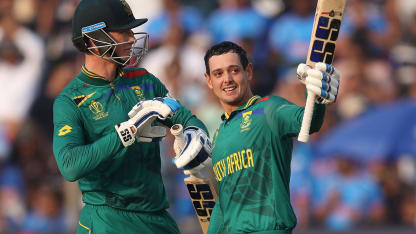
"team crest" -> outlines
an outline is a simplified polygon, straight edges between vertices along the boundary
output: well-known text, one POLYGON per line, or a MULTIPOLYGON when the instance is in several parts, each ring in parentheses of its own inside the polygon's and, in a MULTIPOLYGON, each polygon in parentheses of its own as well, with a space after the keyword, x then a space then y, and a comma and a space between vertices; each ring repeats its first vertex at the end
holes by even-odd
POLYGON ((132 86, 131 89, 135 92, 137 97, 138 97, 139 100, 143 100, 145 98, 143 93, 140 87, 138 86, 132 86))
POLYGON ((126 1, 127 0, 120 0, 123 6, 125 11, 126 11, 128 15, 133 15, 132 11, 129 5, 126 1))
POLYGON ((242 120, 240 124, 240 128, 241 128, 240 132, 242 132, 250 130, 249 126, 251 125, 251 119, 252 111, 247 111, 249 112, 242 113, 242 120))
POLYGON ((98 120, 102 118, 107 117, 109 115, 108 112, 103 112, 103 105, 99 102, 93 100, 90 104, 89 107, 90 110, 94 115, 95 113, 94 120, 98 120))

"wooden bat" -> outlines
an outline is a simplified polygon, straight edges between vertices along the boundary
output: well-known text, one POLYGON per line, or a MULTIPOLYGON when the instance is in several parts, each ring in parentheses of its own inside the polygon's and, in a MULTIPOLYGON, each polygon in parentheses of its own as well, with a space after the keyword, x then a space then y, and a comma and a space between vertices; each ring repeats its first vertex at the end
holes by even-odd
MULTIPOLYGON (((310 43, 306 64, 312 67, 318 62, 323 62, 328 64, 332 63, 334 56, 336 41, 338 37, 342 19, 346 3, 346 0, 318 0, 315 15, 312 33, 310 43)), ((312 93, 308 92, 303 119, 300 132, 298 136, 298 141, 305 142, 309 141, 309 134, 312 117, 316 95, 312 93)))
MULTIPOLYGON (((191 175, 185 178, 184 181, 192 201, 192 203, 196 213, 203 232, 205 234, 207 233, 212 211, 215 205, 217 197, 217 193, 213 181, 214 176, 212 170, 207 169, 202 171, 197 175, 191 175)), ((174 150, 176 155, 178 155, 185 145, 185 138, 183 134, 183 128, 181 124, 176 124, 171 127, 171 132, 175 137, 174 150)))

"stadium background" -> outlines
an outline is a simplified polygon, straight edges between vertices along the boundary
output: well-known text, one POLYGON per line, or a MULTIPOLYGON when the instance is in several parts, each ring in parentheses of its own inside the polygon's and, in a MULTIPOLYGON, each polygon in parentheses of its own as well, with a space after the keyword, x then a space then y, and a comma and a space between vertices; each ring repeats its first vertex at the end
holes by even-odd
MULTIPOLYGON (((397 134, 390 134, 384 142, 407 142, 410 149, 414 149, 416 129, 411 113, 415 113, 416 83, 416 0, 348 0, 334 64, 342 73, 340 94, 336 104, 329 106, 322 131, 313 136, 311 144, 296 144, 292 164, 291 197, 299 221, 295 233, 332 233, 338 231, 350 233, 416 233, 416 152, 384 149, 376 151, 372 142, 362 140, 358 148, 368 150, 356 155, 339 147, 337 152, 325 150, 331 144, 349 146, 348 141, 356 137, 329 137, 342 126, 355 136, 374 133, 372 139, 380 137, 379 125, 356 129, 349 123, 359 121, 368 114, 388 108, 411 105, 407 117, 397 121, 385 121, 395 114, 387 109, 387 115, 374 118, 385 128, 399 129, 398 123, 409 122, 408 127, 397 134)), ((52 103, 57 94, 80 70, 83 58, 71 44, 71 17, 78 0, 0 0, 0 233, 74 233, 82 204, 77 184, 64 181, 58 172, 52 151, 52 103)), ((207 124, 211 135, 220 121, 221 110, 215 99, 205 87, 203 76, 204 71, 203 54, 211 44, 224 40, 239 42, 247 51, 254 65, 255 78, 252 84, 255 93, 261 95, 280 95, 299 105, 304 105, 304 86, 297 81, 295 74, 296 65, 305 60, 312 26, 315 0, 151 0, 128 0, 136 17, 149 17, 149 22, 137 29, 150 33, 150 50, 141 65, 160 78, 177 98, 207 124)), ((183 233, 201 233, 200 229, 183 183, 183 175, 170 164, 172 137, 167 137, 162 144, 163 174, 171 205, 170 209, 183 233)))

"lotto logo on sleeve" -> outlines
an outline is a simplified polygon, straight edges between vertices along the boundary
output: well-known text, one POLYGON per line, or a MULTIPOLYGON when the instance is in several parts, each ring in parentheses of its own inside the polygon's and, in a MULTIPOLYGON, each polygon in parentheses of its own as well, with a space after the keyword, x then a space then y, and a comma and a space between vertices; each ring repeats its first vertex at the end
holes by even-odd
POLYGON ((335 43, 338 37, 341 24, 341 20, 333 18, 326 16, 321 16, 318 21, 318 25, 315 34, 316 39, 313 42, 312 49, 310 57, 310 60, 314 62, 323 62, 329 64, 331 64, 333 60, 335 48, 335 43))
POLYGON ((63 126, 60 130, 59 128, 58 135, 59 136, 63 136, 71 132, 72 128, 71 126, 67 125, 63 126))

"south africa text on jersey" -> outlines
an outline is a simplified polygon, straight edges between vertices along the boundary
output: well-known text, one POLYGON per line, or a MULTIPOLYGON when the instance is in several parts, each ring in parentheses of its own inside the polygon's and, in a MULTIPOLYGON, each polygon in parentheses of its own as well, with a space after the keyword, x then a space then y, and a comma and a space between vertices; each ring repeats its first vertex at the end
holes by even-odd
POLYGON ((252 150, 250 149, 245 149, 247 150, 242 150, 238 152, 233 153, 217 162, 214 166, 213 164, 213 170, 215 174, 217 182, 218 181, 222 181, 223 178, 238 171, 243 170, 250 167, 254 167, 253 154, 252 150))

